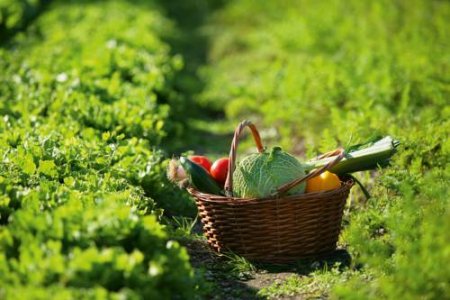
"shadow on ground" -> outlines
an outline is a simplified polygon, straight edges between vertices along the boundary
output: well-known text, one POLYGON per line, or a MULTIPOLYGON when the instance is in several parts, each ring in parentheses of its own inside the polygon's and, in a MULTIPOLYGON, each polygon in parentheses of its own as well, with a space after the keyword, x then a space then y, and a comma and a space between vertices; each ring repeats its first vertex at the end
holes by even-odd
POLYGON ((212 289, 209 295, 207 295, 207 299, 260 299, 262 298, 257 296, 258 288, 249 286, 246 281, 240 279, 229 270, 229 266, 226 258, 215 253, 210 249, 204 240, 191 240, 182 242, 183 244, 188 250, 191 260, 190 260, 193 267, 198 270, 202 270, 204 273, 203 275, 205 280, 212 284, 212 289))
POLYGON ((263 270, 269 273, 287 272, 294 273, 301 275, 307 275, 318 270, 322 270, 326 267, 330 267, 339 264, 339 268, 342 269, 348 268, 351 264, 352 260, 350 255, 347 250, 343 249, 338 249, 333 252, 329 254, 318 257, 300 260, 295 263, 284 265, 258 264, 257 263, 258 269, 263 270))
MULTIPOLYGON (((235 268, 236 263, 226 255, 220 255, 211 250, 204 239, 189 239, 181 242, 188 250, 191 260, 192 266, 198 270, 203 270, 205 279, 213 285, 212 293, 207 299, 266 299, 257 292, 277 282, 283 282, 293 275, 304 276, 308 276, 317 271, 330 270, 334 266, 338 265, 341 271, 351 266, 352 260, 350 255, 346 249, 338 249, 331 253, 325 256, 301 260, 294 263, 281 265, 254 263, 255 269, 250 272, 245 271, 241 272, 237 272, 235 268)), ((198 228, 194 230, 197 232, 198 228)))

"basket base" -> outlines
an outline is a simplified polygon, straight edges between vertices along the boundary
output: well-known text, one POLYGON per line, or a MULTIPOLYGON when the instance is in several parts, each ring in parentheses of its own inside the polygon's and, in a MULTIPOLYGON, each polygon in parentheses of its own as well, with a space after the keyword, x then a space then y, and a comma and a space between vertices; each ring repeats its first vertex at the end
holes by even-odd
POLYGON ((335 251, 341 227, 343 211, 353 180, 343 181, 341 188, 330 191, 288 196, 280 198, 264 199, 238 199, 200 193, 194 190, 189 191, 195 197, 204 232, 209 244, 216 252, 223 253, 229 251, 252 261, 268 263, 285 263, 294 262, 301 259, 327 255, 335 251))
MULTIPOLYGON (((278 265, 283 266, 290 265, 301 262, 320 262, 325 263, 330 266, 338 262, 342 267, 349 266, 351 265, 352 260, 351 256, 347 250, 343 248, 337 248, 337 246, 334 250, 306 255, 290 256, 270 257, 254 258, 247 256, 243 255, 241 256, 253 263, 257 263, 263 265, 278 265)), ((236 254, 235 252, 229 251, 224 250, 220 252, 216 251, 211 247, 208 247, 214 251, 214 252, 222 254, 236 254)))
POLYGON ((210 244, 209 246, 212 250, 218 253, 223 254, 231 253, 239 255, 252 262, 270 264, 287 264, 294 263, 301 260, 310 259, 322 259, 332 257, 335 252, 339 251, 335 245, 329 249, 325 249, 319 252, 301 253, 255 253, 253 250, 253 253, 246 253, 238 251, 234 251, 229 249, 224 248, 218 249, 210 244))

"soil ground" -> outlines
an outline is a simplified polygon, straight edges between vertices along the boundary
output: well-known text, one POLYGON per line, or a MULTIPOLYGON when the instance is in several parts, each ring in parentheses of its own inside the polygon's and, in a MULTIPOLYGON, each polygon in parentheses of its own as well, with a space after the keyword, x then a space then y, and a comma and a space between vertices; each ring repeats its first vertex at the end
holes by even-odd
MULTIPOLYGON (((211 286, 211 291, 208 296, 208 299, 268 299, 258 293, 261 289, 285 282, 290 276, 307 276, 311 273, 321 269, 326 265, 331 266, 339 262, 341 267, 348 267, 351 263, 351 257, 345 249, 337 249, 334 253, 322 258, 302 260, 292 264, 286 265, 271 265, 245 262, 241 261, 236 257, 216 253, 208 246, 207 242, 200 234, 201 227, 199 223, 193 230, 192 240, 189 238, 181 242, 187 247, 191 259, 191 263, 194 268, 200 272, 202 272, 205 279, 211 286)), ((295 296, 283 296, 270 299, 311 299, 311 294, 296 293, 295 296)), ((319 295, 315 294, 313 299, 325 299, 327 295, 323 294, 319 295)))

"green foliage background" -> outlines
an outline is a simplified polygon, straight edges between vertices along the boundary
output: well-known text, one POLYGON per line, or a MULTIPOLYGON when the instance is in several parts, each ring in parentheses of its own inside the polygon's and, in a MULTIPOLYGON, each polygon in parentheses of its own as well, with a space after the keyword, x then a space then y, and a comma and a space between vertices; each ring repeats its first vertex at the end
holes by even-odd
POLYGON ((334 149, 338 144, 361 142, 374 135, 392 135, 401 140, 402 145, 390 168, 379 172, 374 177, 364 174, 363 182, 370 187, 373 197, 366 203, 358 192, 353 191, 347 217, 349 224, 342 233, 341 244, 347 245, 354 260, 354 269, 362 268, 360 275, 354 275, 351 281, 337 284, 332 295, 339 298, 437 299, 450 294, 450 270, 440 265, 450 260, 449 227, 449 168, 450 146, 448 137, 450 130, 450 37, 449 33, 450 5, 444 1, 296 1, 259 2, 245 1, 233 1, 216 14, 209 30, 212 36, 210 63, 202 72, 209 81, 201 96, 201 104, 218 109, 224 106, 227 117, 236 122, 244 118, 256 120, 264 128, 272 128, 267 137, 293 151, 311 156, 317 152, 334 149))
POLYGON ((163 31, 169 34, 175 27, 150 4, 137 5, 125 1, 91 2, 56 2, 50 5, 26 31, 17 35, 0 49, 0 110, 2 117, 0 124, 0 191, 0 298, 89 298, 108 298, 113 297, 167 299, 178 297, 182 299, 193 298, 197 289, 197 281, 189 262, 186 250, 170 239, 165 229, 159 222, 163 208, 170 214, 192 215, 195 211, 192 201, 168 183, 165 173, 166 163, 160 143, 170 135, 176 139, 185 121, 176 117, 179 98, 172 85, 173 78, 182 66, 180 57, 169 54, 169 47, 160 37, 163 31), (159 203, 157 208, 153 196, 159 203))
MULTIPOLYGON (((263 139, 270 144, 278 144, 303 158, 344 145, 365 141, 375 135, 392 135, 403 143, 389 168, 358 175, 374 196, 366 202, 358 188, 353 189, 346 210, 340 244, 348 249, 353 259, 351 266, 304 278, 289 279, 285 290, 304 291, 303 285, 318 282, 328 297, 359 299, 440 299, 450 294, 450 269, 444 266, 450 259, 449 167, 450 97, 450 3, 437 0, 318 1, 304 0, 256 1, 251 0, 213 1, 192 0, 182 4, 159 1, 62 1, 0 1, 0 298, 15 298, 19 289, 23 298, 116 298, 191 299, 199 296, 201 284, 190 265, 186 250, 173 241, 161 221, 162 210, 168 216, 195 216, 195 206, 186 194, 169 184, 164 173, 171 153, 191 147, 208 150, 208 139, 192 129, 201 116, 212 136, 217 128, 229 127, 228 132, 242 119, 251 119, 262 129, 263 139), (225 115, 225 126, 210 120, 225 115)), ((283 290, 267 288, 260 296, 283 296, 283 290)), ((228 149, 211 149, 225 154, 228 149)))

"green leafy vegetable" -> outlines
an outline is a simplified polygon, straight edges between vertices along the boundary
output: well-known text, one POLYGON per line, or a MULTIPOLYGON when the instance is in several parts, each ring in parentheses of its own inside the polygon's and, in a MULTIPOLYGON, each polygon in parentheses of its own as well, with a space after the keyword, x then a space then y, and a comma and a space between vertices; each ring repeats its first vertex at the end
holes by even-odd
MULTIPOLYGON (((195 206, 187 197, 171 187, 165 177, 166 161, 161 149, 163 139, 182 123, 173 118, 171 106, 178 98, 170 80, 179 71, 179 59, 169 53, 168 45, 160 38, 161 28, 167 32, 171 30, 168 22, 150 3, 115 0, 106 2, 90 1, 54 1, 26 31, 12 39, 0 49, 0 263, 0 299, 7 299, 142 299, 191 299, 195 297, 196 282, 186 250, 170 239, 160 222, 163 206, 168 214, 195 214, 195 206)), ((0 28, 4 2, 0 1, 0 28)))
POLYGON ((222 193, 220 186, 218 184, 205 168, 184 157, 180 157, 180 162, 186 174, 189 179, 191 185, 198 190, 202 192, 218 195, 222 193))
MULTIPOLYGON (((255 197, 259 198, 271 195, 275 192, 278 187, 301 177, 305 176, 305 168, 296 158, 284 151, 279 147, 275 147, 268 151, 261 153, 253 154, 246 157, 237 165, 233 175, 234 177, 234 183, 233 187, 235 195, 246 198, 249 197, 255 197)), ((288 191, 288 194, 299 194, 304 192, 305 186, 305 182, 288 191)))

